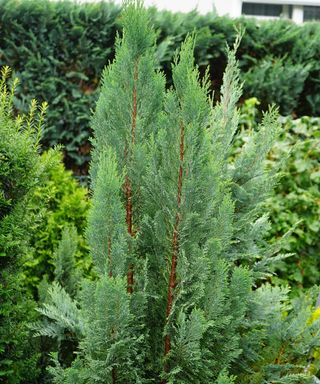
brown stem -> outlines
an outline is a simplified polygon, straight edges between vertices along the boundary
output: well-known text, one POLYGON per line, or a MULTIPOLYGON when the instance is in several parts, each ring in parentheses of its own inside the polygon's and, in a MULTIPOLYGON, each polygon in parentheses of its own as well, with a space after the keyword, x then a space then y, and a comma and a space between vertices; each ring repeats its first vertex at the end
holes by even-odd
POLYGON ((117 376, 117 374, 116 367, 113 367, 112 370, 112 384, 116 384, 117 376))
MULTIPOLYGON (((126 220, 128 232, 132 238, 136 235, 133 230, 133 217, 132 194, 132 189, 130 180, 128 176, 126 176, 125 184, 126 206, 126 220)), ((131 129, 131 137, 132 145, 134 145, 135 139, 135 135, 137 119, 137 92, 138 70, 138 61, 136 61, 134 69, 134 77, 133 100, 132 118, 131 129)), ((134 277, 133 264, 129 264, 129 269, 127 273, 127 291, 130 295, 133 293, 134 277)))
MULTIPOLYGON (((129 179, 127 175, 126 177, 125 185, 126 203, 126 220, 128 232, 131 237, 134 237, 132 218, 132 195, 131 184, 129 179)), ((133 293, 134 276, 133 275, 133 266, 134 265, 130 264, 129 269, 127 273, 127 292, 131 294, 133 293)))
POLYGON ((281 361, 282 356, 284 352, 284 345, 282 345, 279 352, 278 353, 277 357, 275 358, 274 363, 275 364, 279 365, 281 361))
MULTIPOLYGON (((180 127, 180 162, 178 179, 177 196, 177 210, 173 232, 172 239, 172 245, 171 268, 169 280, 167 301, 166 314, 167 321, 171 313, 173 302, 174 291, 176 286, 176 274, 177 264, 179 249, 179 226, 181 219, 180 211, 182 190, 183 176, 184 147, 184 137, 185 133, 183 124, 181 122, 180 127)), ((170 335, 165 335, 164 356, 166 356, 170 352, 171 348, 171 342, 170 335)), ((165 366, 165 371, 167 371, 167 366, 165 366)), ((166 384, 166 381, 162 382, 166 384)))
POLYGON ((127 275, 127 292, 130 294, 134 293, 133 292, 134 277, 133 268, 133 264, 131 264, 130 263, 129 268, 127 275))

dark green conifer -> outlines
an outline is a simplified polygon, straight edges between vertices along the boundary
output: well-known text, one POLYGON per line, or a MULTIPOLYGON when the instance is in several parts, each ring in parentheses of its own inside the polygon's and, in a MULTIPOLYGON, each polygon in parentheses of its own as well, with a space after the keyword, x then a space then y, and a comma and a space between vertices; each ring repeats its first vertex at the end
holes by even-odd
POLYGON ((10 71, 8 67, 3 67, 0 76, 0 381, 11 384, 36 382, 38 374, 37 361, 39 356, 37 346, 28 327, 28 323, 34 318, 34 303, 23 284, 22 269, 22 264, 28 248, 28 241, 30 237, 30 229, 34 216, 29 209, 28 201, 35 189, 40 183, 48 166, 53 161, 52 152, 45 158, 39 155, 39 143, 46 103, 39 108, 35 100, 31 103, 29 115, 14 117, 13 112, 13 99, 17 80, 8 86, 10 71))

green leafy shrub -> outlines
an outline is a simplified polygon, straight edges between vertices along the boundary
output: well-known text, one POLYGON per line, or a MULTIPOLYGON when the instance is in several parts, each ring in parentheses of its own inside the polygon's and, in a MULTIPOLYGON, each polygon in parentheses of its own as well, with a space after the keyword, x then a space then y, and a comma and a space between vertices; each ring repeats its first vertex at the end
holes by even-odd
POLYGON ((296 120, 288 118, 282 119, 283 132, 280 140, 275 146, 272 156, 272 160, 279 161, 287 157, 282 169, 283 176, 269 205, 271 214, 271 235, 275 238, 281 236, 287 231, 294 227, 292 235, 288 237, 285 248, 288 252, 293 252, 294 256, 279 265, 279 276, 293 286, 302 287, 309 287, 315 284, 320 284, 319 272, 320 268, 320 243, 319 239, 320 227, 320 166, 319 162, 320 156, 320 118, 304 117, 296 120))
MULTIPOLYGON (((319 274, 320 263, 319 265, 320 244, 319 240, 320 194, 320 167, 319 163, 320 153, 320 118, 303 117, 299 119, 286 118, 281 118, 281 135, 276 143, 270 156, 270 161, 281 164, 282 177, 275 189, 275 193, 268 203, 268 207, 270 214, 271 228, 269 237, 273 242, 285 235, 288 231, 293 230, 292 235, 287 237, 283 244, 284 250, 295 255, 278 264, 278 276, 284 282, 288 282, 295 289, 299 287, 309 287, 320 283, 319 274)), ((241 121, 242 127, 241 142, 248 140, 248 136, 257 126, 260 115, 256 107, 258 100, 254 98, 246 101, 241 110, 241 121)), ((273 279, 277 281, 278 277, 273 279)))
POLYGON ((280 244, 267 244, 265 237, 269 227, 265 202, 277 180, 276 163, 267 164, 267 159, 279 130, 279 117, 273 107, 265 114, 261 123, 235 155, 232 149, 239 122, 239 114, 236 105, 241 94, 240 73, 235 55, 240 39, 235 42, 235 49, 227 52, 228 60, 219 102, 213 109, 207 77, 202 83, 193 59, 194 39, 188 36, 172 66, 173 87, 165 91, 164 77, 157 69, 155 58, 155 33, 140 0, 128 2, 121 19, 124 26, 124 37, 117 39, 115 60, 104 71, 102 88, 92 123, 94 133, 91 172, 93 194, 87 229, 88 240, 97 275, 96 281, 84 281, 76 301, 56 281, 48 291, 48 301, 40 310, 46 320, 37 332, 58 339, 67 332, 78 339, 74 361, 70 365, 57 354, 53 355, 53 366, 49 368, 54 383, 108 383, 117 384, 159 382, 164 384, 215 383, 310 383, 316 379, 307 362, 320 345, 319 320, 314 311, 315 297, 289 303, 288 290, 261 283, 271 275, 270 264, 286 256, 279 253, 280 244))
MULTIPOLYGON (((121 8, 109 2, 78 4, 72 1, 54 2, 47 0, 0 0, 0 65, 9 65, 14 69, 17 76, 23 80, 15 98, 15 107, 21 111, 26 111, 31 98, 36 94, 40 100, 47 100, 52 107, 48 112, 46 130, 43 141, 46 148, 59 143, 64 144, 66 165, 79 174, 87 174, 90 147, 87 141, 91 133, 89 128, 90 110, 94 108, 97 96, 96 91, 104 65, 114 57, 114 43, 117 30, 121 35, 121 27, 117 20, 121 8)), ((188 33, 197 30, 195 53, 196 61, 203 77, 207 66, 210 66, 211 85, 218 99, 224 69, 226 65, 225 43, 233 44, 236 32, 233 25, 242 25, 246 31, 237 54, 242 71, 247 79, 244 98, 248 98, 253 94, 268 102, 278 102, 282 113, 294 113, 300 115, 320 115, 320 85, 318 80, 320 72, 320 23, 309 23, 299 26, 287 20, 260 22, 247 18, 235 20, 225 17, 216 17, 214 13, 203 16, 193 12, 188 14, 163 12, 152 9, 152 20, 157 30, 157 66, 165 71, 168 85, 172 84, 171 63, 175 53, 188 33), (294 75, 303 67, 298 77, 294 75), (283 90, 290 86, 289 92, 283 90), (278 86, 280 79, 282 86, 278 86), (273 80, 276 75, 279 79, 273 80)))
POLYGON ((30 226, 36 217, 28 204, 30 198, 45 175, 47 169, 54 165, 54 158, 51 150, 45 158, 39 155, 39 142, 46 105, 44 103, 39 109, 35 101, 32 102, 28 115, 14 118, 12 114, 12 103, 16 82, 13 82, 12 88, 7 87, 8 67, 4 67, 1 72, 0 87, 0 225, 0 381, 8 384, 25 383, 32 383, 36 381, 38 375, 37 362, 39 356, 37 344, 34 340, 28 328, 28 322, 34 319, 34 303, 22 283, 22 271, 23 256, 26 254, 30 237, 30 226))
MULTIPOLYGON (((47 179, 44 184, 36 188, 30 198, 30 205, 34 213, 38 213, 38 219, 32 225, 32 235, 30 240, 31 248, 24 265, 25 285, 35 293, 37 287, 44 276, 46 276, 50 282, 53 278, 54 274, 54 262, 53 257, 62 236, 62 231, 67 224, 74 225, 77 231, 77 237, 78 245, 75 257, 77 265, 85 272, 89 273, 91 266, 91 262, 88 258, 88 250, 84 236, 84 232, 89 205, 88 193, 86 188, 79 185, 76 179, 73 178, 71 171, 67 171, 62 162, 62 153, 56 152, 56 164, 48 170, 47 179)), ((45 153, 43 156, 45 158, 49 155, 45 153)))

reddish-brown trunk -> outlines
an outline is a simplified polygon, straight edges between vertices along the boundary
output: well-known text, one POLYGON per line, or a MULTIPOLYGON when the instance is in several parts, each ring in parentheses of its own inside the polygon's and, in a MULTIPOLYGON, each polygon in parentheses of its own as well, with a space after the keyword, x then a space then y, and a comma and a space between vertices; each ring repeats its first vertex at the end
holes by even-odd
POLYGON ((133 292, 134 277, 133 270, 133 266, 134 265, 130 264, 128 273, 127 274, 127 292, 130 294, 134 293, 133 292))
MULTIPOLYGON (((133 217, 132 194, 132 189, 130 180, 127 175, 125 182, 126 207, 126 220, 128 232, 133 238, 135 235, 133 228, 133 217)), ((138 70, 138 62, 136 61, 134 69, 134 77, 133 100, 132 118, 131 129, 131 137, 132 145, 134 145, 135 140, 135 136, 137 117, 137 92, 138 70)), ((134 277, 134 272, 133 270, 134 266, 130 263, 129 268, 127 275, 127 292, 131 294, 133 293, 134 277)))
MULTIPOLYGON (((130 181, 128 177, 126 177, 125 185, 126 203, 126 217, 127 229, 130 236, 134 237, 132 218, 132 194, 131 185, 130 181)), ((134 265, 130 264, 129 269, 127 273, 127 292, 131 294, 133 293, 134 276, 133 275, 133 266, 134 265)))
MULTIPOLYGON (((177 199, 177 210, 173 232, 172 239, 172 246, 171 267, 168 287, 168 291, 166 313, 166 318, 168 319, 171 313, 173 302, 174 292, 176 285, 176 274, 178 257, 179 249, 179 226, 181 218, 180 213, 181 200, 183 179, 183 172, 184 150, 184 127, 181 123, 180 130, 180 162, 178 178, 177 199)), ((170 352, 171 348, 171 340, 168 334, 165 337, 164 354, 165 356, 170 352)), ((165 384, 166 380, 161 383, 165 384)), ((167 370, 167 366, 165 366, 165 370, 167 370)))

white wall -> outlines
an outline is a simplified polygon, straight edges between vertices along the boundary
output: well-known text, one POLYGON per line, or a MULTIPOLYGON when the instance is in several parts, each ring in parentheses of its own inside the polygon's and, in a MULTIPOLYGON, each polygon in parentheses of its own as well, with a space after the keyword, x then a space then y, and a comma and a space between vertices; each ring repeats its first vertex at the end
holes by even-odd
POLYGON ((320 6, 320 0, 244 0, 247 2, 260 3, 279 4, 300 5, 309 5, 320 6))
POLYGON ((214 1, 217 12, 220 15, 228 15, 232 17, 238 17, 241 15, 242 1, 243 0, 216 0, 214 1))
MULTIPOLYGON (((146 6, 155 6, 161 10, 170 10, 174 12, 189 12, 196 9, 203 14, 210 12, 215 8, 217 11, 218 15, 228 15, 232 17, 237 17, 241 16, 242 0, 144 0, 146 6)), ((276 4, 289 4, 293 5, 292 19, 298 23, 303 23, 303 5, 309 5, 320 6, 320 0, 244 0, 248 2, 276 4)), ((99 1, 101 0, 74 0, 80 2, 90 2, 99 1)), ((122 0, 113 0, 115 3, 122 4, 122 0)))
MULTIPOLYGON (((293 5, 292 12, 292 20, 299 24, 303 23, 303 5, 307 5, 320 6, 320 0, 245 0, 246 2, 261 3, 278 4, 287 5, 285 4, 293 5)), ((237 17, 241 16, 242 0, 215 0, 215 4, 217 11, 219 15, 224 15, 226 14, 232 17, 237 17)), ((259 17, 257 18, 264 19, 272 19, 272 17, 259 17)))
MULTIPOLYGON (((204 14, 212 11, 215 0, 144 0, 145 6, 150 6, 155 5, 158 9, 163 10, 170 10, 176 12, 189 12, 195 9, 204 14)), ((121 4, 123 0, 115 0, 115 3, 121 4)), ((88 0, 93 1, 95 0, 88 0)), ((231 1, 227 0, 225 1, 231 1)))

